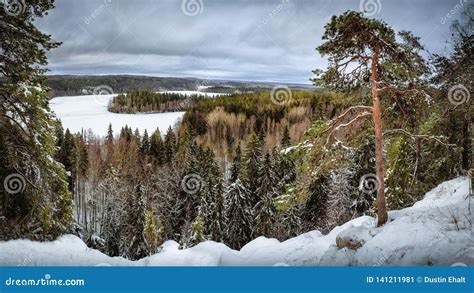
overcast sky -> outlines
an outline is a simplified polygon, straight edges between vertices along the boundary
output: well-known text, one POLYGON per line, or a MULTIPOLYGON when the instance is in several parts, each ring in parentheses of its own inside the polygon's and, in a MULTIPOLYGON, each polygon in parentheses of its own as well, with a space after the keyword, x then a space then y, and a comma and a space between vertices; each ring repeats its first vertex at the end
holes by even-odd
POLYGON ((49 54, 51 74, 130 74, 221 79, 308 83, 313 69, 324 68, 326 63, 314 49, 321 43, 323 28, 333 14, 339 14, 349 9, 360 10, 364 5, 368 16, 384 20, 397 30, 410 30, 421 37, 422 42, 431 53, 444 53, 450 36, 449 23, 460 14, 460 5, 465 5, 467 0, 277 0, 183 0, 56 0, 56 8, 37 23, 42 30, 53 35, 53 39, 64 42, 62 46, 49 54))

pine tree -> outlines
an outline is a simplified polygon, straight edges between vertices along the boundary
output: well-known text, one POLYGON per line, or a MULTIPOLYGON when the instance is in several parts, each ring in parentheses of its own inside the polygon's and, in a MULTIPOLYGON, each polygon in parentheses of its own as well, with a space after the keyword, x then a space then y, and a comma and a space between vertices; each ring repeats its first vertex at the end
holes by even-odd
POLYGON ((251 240, 252 228, 253 223, 252 218, 252 209, 249 191, 244 186, 239 178, 236 181, 228 186, 225 193, 226 219, 227 220, 225 234, 225 243, 234 249, 239 249, 251 240))
POLYGON ((70 230, 72 222, 72 197, 68 189, 66 172, 61 164, 54 160, 56 119, 49 109, 43 73, 47 70, 47 52, 61 44, 51 41, 51 36, 40 32, 35 25, 54 5, 52 0, 40 1, 26 1, 21 2, 22 13, 15 15, 7 13, 9 8, 0 9, 1 26, 0 33, 0 57, 2 81, 0 83, 0 126, 1 146, 0 175, 2 182, 10 175, 20 178, 20 187, 14 190, 16 200, 11 200, 12 195, 4 189, 4 183, 0 187, 0 202, 4 203, 2 209, 2 217, 4 221, 0 228, 0 241, 18 237, 24 238, 51 239, 70 230))
POLYGON ((351 107, 329 124, 325 131, 331 137, 338 130, 349 126, 371 116, 374 124, 375 144, 376 172, 379 182, 377 201, 378 227, 385 224, 388 218, 386 205, 384 180, 385 180, 383 151, 382 98, 387 96, 391 97, 399 95, 407 99, 422 99, 425 95, 422 87, 418 86, 414 89, 414 84, 423 84, 423 77, 429 70, 419 52, 423 49, 418 38, 414 37, 410 32, 402 31, 396 34, 394 30, 382 21, 371 19, 364 17, 362 12, 348 11, 339 16, 333 16, 326 26, 323 36, 324 43, 317 48, 322 56, 328 56, 329 64, 326 72, 315 70, 316 77, 313 81, 317 85, 342 91, 351 91, 362 88, 371 90, 372 107, 361 105, 351 107), (349 119, 350 123, 342 124, 349 119), (355 117, 349 116, 356 112, 355 117))

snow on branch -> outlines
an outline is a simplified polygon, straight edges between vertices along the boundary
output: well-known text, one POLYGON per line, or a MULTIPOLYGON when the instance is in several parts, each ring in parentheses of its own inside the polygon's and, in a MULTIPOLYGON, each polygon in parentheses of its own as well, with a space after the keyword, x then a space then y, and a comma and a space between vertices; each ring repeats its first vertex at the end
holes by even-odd
POLYGON ((415 141, 418 139, 430 139, 435 141, 443 145, 451 147, 457 146, 454 144, 450 144, 443 141, 440 139, 445 139, 445 137, 443 136, 425 135, 413 134, 404 129, 390 129, 392 130, 388 130, 383 133, 384 136, 394 134, 402 134, 410 137, 415 141))

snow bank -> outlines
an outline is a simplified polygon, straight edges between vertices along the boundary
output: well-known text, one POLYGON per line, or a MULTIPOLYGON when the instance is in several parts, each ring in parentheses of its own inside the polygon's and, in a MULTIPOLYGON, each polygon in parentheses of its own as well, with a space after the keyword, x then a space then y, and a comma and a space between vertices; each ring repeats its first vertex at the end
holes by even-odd
MULTIPOLYGON (((95 135, 104 136, 107 134, 108 125, 111 123, 115 134, 118 134, 121 128, 128 124, 134 131, 137 127, 142 135, 145 129, 150 133, 154 132, 158 126, 163 134, 169 126, 173 127, 183 116, 185 112, 175 112, 144 114, 131 114, 113 113, 109 112, 107 108, 110 100, 114 95, 93 95, 73 96, 59 97, 53 98, 50 102, 50 107, 61 121, 63 125, 64 129, 69 128, 71 132, 75 133, 83 130, 87 131, 91 129, 95 135)), ((172 93, 179 93, 185 95, 201 94, 210 97, 214 97, 221 94, 211 93, 203 93, 195 91, 172 91, 172 93)))
POLYGON ((247 244, 239 251, 232 250, 223 244, 211 241, 207 241, 189 249, 179 250, 176 241, 167 241, 163 246, 161 252, 138 261, 131 261, 121 258, 112 258, 87 247, 78 237, 66 235, 53 242, 34 242, 27 240, 14 240, 0 243, 0 265, 119 265, 159 266, 182 265, 190 266, 243 265, 362 265, 367 266, 396 265, 451 265, 457 263, 474 265, 472 218, 468 206, 474 213, 474 207, 469 197, 469 178, 461 177, 442 184, 425 195, 424 199, 418 202, 413 206, 402 210, 389 212, 389 222, 382 227, 376 227, 374 218, 366 216, 355 219, 335 228, 328 235, 323 235, 318 231, 313 231, 282 242, 275 239, 260 237, 247 244), (343 243, 360 243, 360 246, 345 247, 343 243))

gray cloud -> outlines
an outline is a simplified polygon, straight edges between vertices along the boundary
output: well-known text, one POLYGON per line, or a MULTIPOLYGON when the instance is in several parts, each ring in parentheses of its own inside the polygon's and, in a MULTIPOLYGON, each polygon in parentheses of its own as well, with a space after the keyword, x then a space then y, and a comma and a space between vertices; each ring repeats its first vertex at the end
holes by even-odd
MULTIPOLYGON (((182 0, 84 0, 80 1, 56 0, 56 7, 48 16, 38 21, 39 28, 53 35, 53 39, 64 42, 62 46, 49 54, 51 74, 140 74, 149 75, 271 81, 307 83, 313 69, 324 68, 326 61, 319 56, 315 49, 321 42, 323 27, 333 14, 339 14, 349 9, 359 10, 360 0, 284 0, 266 1, 236 0, 232 1, 214 0, 193 0, 203 4, 201 13, 191 17, 182 12, 182 0)), ((430 52, 442 53, 446 49, 446 42, 450 37, 449 22, 460 13, 449 13, 466 0, 401 0, 397 1, 381 0, 366 0, 380 3, 380 12, 372 17, 383 19, 397 30, 410 30, 421 37, 422 42, 430 52), (443 17, 448 17, 448 22, 441 21, 443 17)))

